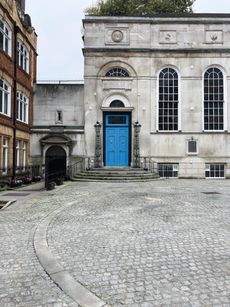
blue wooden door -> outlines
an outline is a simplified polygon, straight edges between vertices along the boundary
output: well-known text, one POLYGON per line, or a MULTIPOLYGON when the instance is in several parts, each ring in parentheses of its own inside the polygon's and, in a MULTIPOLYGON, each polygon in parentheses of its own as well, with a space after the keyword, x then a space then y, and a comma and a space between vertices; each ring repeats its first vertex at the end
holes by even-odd
POLYGON ((105 166, 129 166, 129 115, 125 114, 107 114, 105 121, 105 166))

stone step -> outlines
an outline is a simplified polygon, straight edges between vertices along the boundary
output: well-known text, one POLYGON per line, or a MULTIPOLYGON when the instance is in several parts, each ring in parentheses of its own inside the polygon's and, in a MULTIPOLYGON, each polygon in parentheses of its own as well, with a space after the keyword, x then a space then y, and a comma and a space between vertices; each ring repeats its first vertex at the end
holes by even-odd
POLYGON ((157 176, 125 176, 87 176, 75 175, 74 178, 77 179, 77 178, 80 179, 80 178, 85 179, 83 178, 88 179, 105 180, 134 180, 154 179, 159 177, 157 176))
POLYGON ((149 171, 142 168, 138 168, 124 167, 104 167, 102 168, 93 168, 88 171, 95 172, 147 172, 149 171))
POLYGON ((127 174, 122 174, 124 175, 118 174, 100 174, 94 173, 96 174, 78 173, 80 174, 76 174, 73 179, 75 181, 109 181, 124 182, 139 181, 137 182, 146 181, 151 181, 159 178, 158 174, 152 173, 142 174, 136 175, 138 174, 131 174, 133 175, 127 174))
POLYGON ((124 178, 120 179, 116 178, 117 179, 113 178, 106 179, 106 178, 99 180, 101 179, 95 179, 97 178, 92 179, 86 178, 82 178, 78 177, 80 178, 73 178, 72 181, 77 182, 119 182, 123 183, 138 182, 149 182, 160 179, 158 178, 160 177, 152 178, 147 178, 143 179, 137 178, 133 178, 132 180, 128 179, 124 180, 124 178))
POLYGON ((146 181, 150 181, 155 180, 159 178, 158 174, 150 172, 141 168, 121 167, 106 167, 104 168, 100 168, 90 169, 90 170, 79 173, 76 174, 73 179, 75 181, 106 181, 113 182, 111 181, 122 182, 131 182, 138 181, 136 182, 146 181))
POLYGON ((89 177, 87 176, 96 177, 131 177, 148 177, 155 176, 155 173, 145 172, 138 172, 140 173, 134 172, 94 172, 88 171, 90 172, 82 172, 76 175, 84 176, 89 177))

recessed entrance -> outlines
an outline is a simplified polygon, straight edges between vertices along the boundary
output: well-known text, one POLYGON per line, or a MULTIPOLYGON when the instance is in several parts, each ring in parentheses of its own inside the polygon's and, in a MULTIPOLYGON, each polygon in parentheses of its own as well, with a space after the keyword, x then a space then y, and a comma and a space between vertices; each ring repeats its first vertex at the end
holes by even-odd
POLYGON ((111 112, 105 114, 104 119, 104 166, 117 166, 119 167, 124 166, 130 166, 130 139, 131 135, 130 130, 130 113, 116 113, 111 112))
POLYGON ((52 146, 47 150, 46 155, 46 160, 45 158, 46 167, 46 174, 49 176, 53 176, 54 178, 62 176, 60 177, 62 177, 66 175, 66 153, 64 149, 60 146, 52 146))

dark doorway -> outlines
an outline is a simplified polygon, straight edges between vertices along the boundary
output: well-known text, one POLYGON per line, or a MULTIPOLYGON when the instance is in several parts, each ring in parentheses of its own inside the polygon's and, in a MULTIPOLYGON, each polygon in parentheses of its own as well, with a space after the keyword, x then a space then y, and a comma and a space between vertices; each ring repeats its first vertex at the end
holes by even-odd
POLYGON ((45 163, 46 171, 46 175, 51 179, 55 180, 57 178, 66 176, 66 153, 64 149, 60 146, 53 146, 49 148, 46 153, 45 163))

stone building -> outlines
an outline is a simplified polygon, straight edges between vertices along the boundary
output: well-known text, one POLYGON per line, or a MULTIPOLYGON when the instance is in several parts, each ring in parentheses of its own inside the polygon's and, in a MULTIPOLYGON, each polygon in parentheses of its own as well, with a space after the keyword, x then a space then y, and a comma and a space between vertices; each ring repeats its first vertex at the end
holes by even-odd
POLYGON ((19 175, 26 172, 29 166, 30 146, 30 127, 32 123, 33 107, 33 85, 36 81, 36 35, 31 24, 30 16, 25 13, 25 0, 1 0, 0 7, 0 176, 6 176, 19 175))
MULTIPOLYGON (((102 166, 136 166, 144 161, 152 160, 161 177, 172 177, 221 178, 230 176, 230 108, 228 107, 230 82, 230 14, 193 14, 186 16, 121 17, 104 17, 86 16, 83 21, 84 31, 84 98, 77 97, 77 103, 83 114, 82 121, 78 118, 73 125, 82 126, 81 137, 75 135, 79 142, 74 142, 74 133, 70 138, 74 149, 67 151, 67 165, 71 160, 72 153, 89 157, 95 156, 95 123, 101 128, 99 138, 101 146, 97 152, 98 163, 102 166)), ((42 103, 47 105, 47 116, 55 126, 48 129, 60 129, 59 124, 54 122, 60 108, 56 107, 56 116, 50 105, 52 93, 48 93, 42 103)), ((40 144, 32 154, 44 156, 45 140, 50 136, 44 134, 40 139, 36 136, 36 144, 40 144)), ((73 101, 65 88, 62 103, 63 110, 68 110, 69 102, 73 101)), ((35 124, 39 126, 42 121, 38 116, 35 124)), ((37 101, 41 98, 41 88, 36 94, 40 97, 37 101)), ((63 137, 67 137, 62 127, 63 137)), ((62 91, 60 86, 56 91, 62 91)))
POLYGON ((49 168, 51 173, 57 172, 76 162, 85 155, 84 147, 84 88, 83 83, 57 83, 38 83, 35 88, 34 107, 34 118, 32 130, 32 138, 31 157, 33 165, 40 165, 44 167, 48 159, 52 161, 46 165, 49 168))

